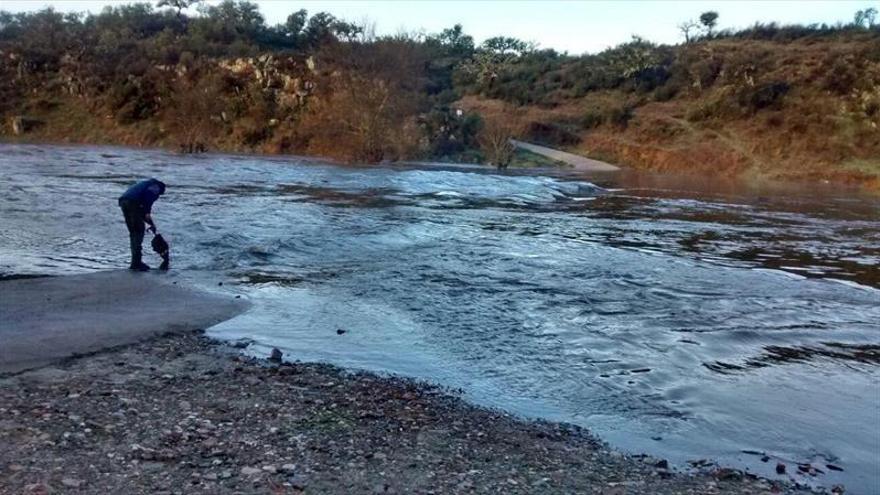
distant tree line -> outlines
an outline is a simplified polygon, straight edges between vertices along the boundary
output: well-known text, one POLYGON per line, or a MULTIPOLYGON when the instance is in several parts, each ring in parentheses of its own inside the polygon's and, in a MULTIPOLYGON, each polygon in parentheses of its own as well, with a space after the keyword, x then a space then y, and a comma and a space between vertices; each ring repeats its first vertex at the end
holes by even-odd
MULTIPOLYGON (((551 106, 595 92, 614 90, 628 96, 609 108, 587 114, 573 125, 580 129, 604 124, 625 126, 641 94, 663 102, 693 88, 710 86, 721 74, 720 62, 690 49, 690 45, 720 39, 748 39, 787 42, 802 38, 852 35, 877 36, 876 8, 861 9, 848 26, 756 24, 740 31, 718 30, 719 13, 711 11, 678 25, 686 44, 678 46, 658 45, 638 37, 597 54, 573 56, 507 36, 492 37, 479 44, 458 25, 437 33, 376 36, 367 25, 352 23, 325 12, 310 14, 305 10, 293 11, 282 24, 269 25, 256 4, 245 0, 226 0, 214 6, 195 0, 159 0, 157 9, 148 3, 111 6, 96 14, 61 13, 49 8, 33 13, 0 12, 0 114, 14 112, 37 86, 57 86, 88 101, 94 108, 107 109, 123 126, 157 118, 165 119, 156 133, 178 132, 193 137, 222 134, 251 146, 272 145, 282 150, 332 153, 351 142, 345 158, 370 161, 392 158, 462 153, 490 140, 480 117, 454 110, 454 103, 466 95, 478 95, 521 105, 551 106), (247 81, 240 74, 216 71, 217 61, 241 58, 255 59, 268 55, 275 59, 252 63, 288 74, 281 82, 260 75, 247 81), (280 96, 282 89, 315 96, 302 105, 286 105, 280 96), (278 60, 294 60, 284 67, 278 60)), ((786 90, 782 83, 758 95, 742 96, 743 105, 764 105, 764 99, 778 99, 786 90)))

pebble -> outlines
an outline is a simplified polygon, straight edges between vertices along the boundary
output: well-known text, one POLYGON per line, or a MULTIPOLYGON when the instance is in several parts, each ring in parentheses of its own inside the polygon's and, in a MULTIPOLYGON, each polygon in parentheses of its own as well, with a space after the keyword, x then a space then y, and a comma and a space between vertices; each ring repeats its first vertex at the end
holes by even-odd
POLYGON ((299 474, 294 475, 289 477, 288 481, 294 489, 300 490, 304 490, 306 486, 307 479, 303 475, 299 474))
POLYGON ((241 469, 241 474, 247 476, 251 476, 257 474, 258 474, 262 471, 259 468, 251 467, 246 466, 241 469))
POLYGON ((776 468, 776 473, 779 474, 785 474, 786 470, 786 465, 782 463, 777 463, 776 468))
POLYGON ((61 480, 61 484, 66 487, 73 488, 78 488, 83 485, 83 481, 71 478, 64 478, 61 480))

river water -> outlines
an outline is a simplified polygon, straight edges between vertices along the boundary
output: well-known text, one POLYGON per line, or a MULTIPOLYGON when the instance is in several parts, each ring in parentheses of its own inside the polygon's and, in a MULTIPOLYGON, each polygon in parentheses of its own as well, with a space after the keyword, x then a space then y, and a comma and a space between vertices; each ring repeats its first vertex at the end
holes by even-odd
POLYGON ((127 263, 127 233, 115 200, 135 179, 154 176, 168 182, 168 192, 153 208, 159 226, 172 245, 173 270, 166 274, 215 290, 243 295, 255 303, 251 311, 209 330, 219 338, 253 338, 258 354, 278 346, 290 358, 417 377, 461 390, 470 401, 527 416, 572 422, 589 428, 617 448, 665 457, 681 469, 702 458, 773 477, 776 462, 784 462, 797 481, 819 485, 846 484, 851 494, 880 492, 880 201, 829 187, 809 190, 623 174, 586 177, 551 171, 496 173, 481 168, 424 165, 351 168, 302 159, 219 155, 187 156, 148 150, 1 145, 0 158, 0 275, 61 274, 125 267, 127 263), (794 463, 811 463, 825 474, 799 474, 794 463))

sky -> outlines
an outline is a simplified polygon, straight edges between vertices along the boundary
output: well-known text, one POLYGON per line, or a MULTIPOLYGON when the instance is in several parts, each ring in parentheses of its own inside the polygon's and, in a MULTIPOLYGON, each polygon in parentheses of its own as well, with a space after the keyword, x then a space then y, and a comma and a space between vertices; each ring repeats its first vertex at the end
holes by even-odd
MULTIPOLYGON (((479 42, 492 36, 503 35, 536 42, 539 46, 573 54, 593 53, 629 40, 635 34, 659 43, 677 43, 683 40, 676 26, 683 21, 698 17, 701 12, 713 10, 720 14, 718 28, 742 28, 757 22, 802 23, 823 23, 850 22, 855 11, 869 7, 880 8, 880 0, 855 0, 747 1, 737 0, 641 1, 509 0, 475 1, 455 0, 439 1, 417 0, 404 1, 328 0, 256 0, 268 24, 282 23, 290 13, 303 8, 312 13, 324 11, 349 21, 369 21, 375 25, 377 34, 393 34, 401 31, 434 33, 458 23, 479 42)), ((0 9, 14 12, 38 10, 50 6, 65 12, 99 12, 104 6, 132 2, 100 0, 0 0, 0 9)), ((210 0, 206 3, 217 4, 220 0, 210 0)))

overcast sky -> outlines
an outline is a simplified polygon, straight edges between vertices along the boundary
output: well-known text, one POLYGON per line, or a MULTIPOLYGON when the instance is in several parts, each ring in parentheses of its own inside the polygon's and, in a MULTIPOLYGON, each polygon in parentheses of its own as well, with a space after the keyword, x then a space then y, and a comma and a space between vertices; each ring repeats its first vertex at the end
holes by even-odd
MULTIPOLYGON (((719 28, 748 26, 757 21, 787 23, 823 23, 850 22, 855 11, 872 6, 880 10, 880 2, 859 0, 805 1, 658 1, 463 1, 404 1, 256 0, 269 24, 281 23, 291 13, 303 7, 311 13, 325 11, 350 21, 368 20, 376 24, 377 34, 391 34, 402 30, 436 32, 460 22, 478 42, 495 35, 506 35, 537 42, 540 46, 573 53, 595 52, 627 40, 636 34, 656 42, 675 43, 682 41, 676 25, 683 20, 697 17, 702 11, 713 10, 719 12, 719 28)), ((0 9, 11 11, 32 11, 51 6, 60 11, 99 12, 104 6, 132 2, 99 0, 0 0, 0 9)), ((212 0, 207 3, 217 4, 220 0, 212 0)))

